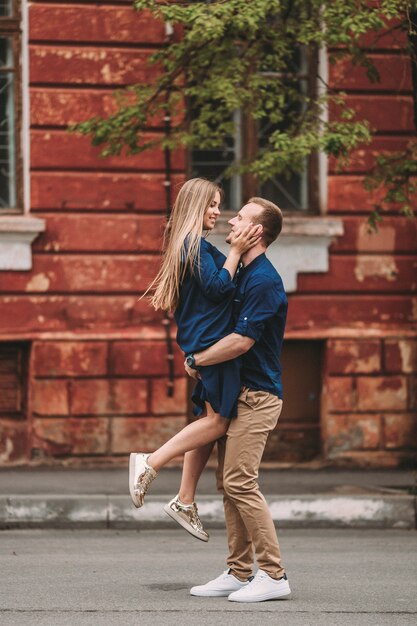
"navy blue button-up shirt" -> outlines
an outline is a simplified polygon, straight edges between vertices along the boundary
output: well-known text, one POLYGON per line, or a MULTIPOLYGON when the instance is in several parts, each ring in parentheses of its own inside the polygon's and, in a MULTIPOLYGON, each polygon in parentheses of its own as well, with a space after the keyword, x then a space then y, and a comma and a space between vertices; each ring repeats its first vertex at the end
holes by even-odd
POLYGON ((233 306, 235 326, 233 332, 250 337, 255 340, 255 345, 242 357, 241 384, 255 390, 263 390, 282 398, 282 382, 280 357, 285 327, 288 304, 281 277, 264 254, 260 254, 248 265, 240 270, 236 280, 237 284, 233 306))
POLYGON ((221 252, 205 239, 202 237, 200 251, 200 273, 197 268, 193 274, 188 270, 180 288, 179 303, 174 315, 178 327, 177 336, 177 343, 186 354, 203 350, 233 331, 232 310, 231 304, 236 286, 228 271, 222 267, 227 259, 221 252))

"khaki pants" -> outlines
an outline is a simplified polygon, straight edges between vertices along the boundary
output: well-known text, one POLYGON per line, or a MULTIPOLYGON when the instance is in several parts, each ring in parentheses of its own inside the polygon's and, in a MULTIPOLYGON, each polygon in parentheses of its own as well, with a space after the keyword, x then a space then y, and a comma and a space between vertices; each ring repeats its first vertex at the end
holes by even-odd
POLYGON ((271 514, 257 482, 259 467, 269 433, 276 426, 282 407, 282 401, 278 397, 263 391, 254 391, 243 386, 238 403, 238 417, 232 420, 226 436, 218 441, 219 462, 217 472, 217 489, 223 493, 224 507, 229 549, 228 566, 237 578, 244 580, 252 575, 253 555, 254 549, 259 569, 265 571, 274 579, 280 578, 285 573, 282 565, 278 540, 271 514))

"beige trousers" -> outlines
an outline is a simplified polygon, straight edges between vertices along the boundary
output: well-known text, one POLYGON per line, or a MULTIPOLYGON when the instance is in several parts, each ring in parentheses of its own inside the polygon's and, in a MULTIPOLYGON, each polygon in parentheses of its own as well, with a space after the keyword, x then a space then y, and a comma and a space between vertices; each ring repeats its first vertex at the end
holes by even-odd
POLYGON ((258 567, 276 580, 284 574, 277 535, 269 508, 259 488, 258 481, 258 471, 269 433, 275 428, 282 408, 282 401, 278 397, 263 391, 254 391, 243 386, 238 403, 238 417, 232 420, 226 435, 218 441, 218 449, 219 459, 217 473, 217 489, 223 493, 224 508, 229 550, 227 563, 234 576, 245 581, 252 573, 254 549, 258 567))

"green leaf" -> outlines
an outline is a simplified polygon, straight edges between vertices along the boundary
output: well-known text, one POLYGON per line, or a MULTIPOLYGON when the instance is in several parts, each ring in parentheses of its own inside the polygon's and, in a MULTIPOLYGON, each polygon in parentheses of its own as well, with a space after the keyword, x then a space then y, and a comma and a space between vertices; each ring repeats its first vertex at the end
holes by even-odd
MULTIPOLYGON (((233 114, 240 109, 248 122, 269 129, 257 149, 240 163, 233 163, 228 171, 251 172, 264 181, 277 174, 289 176, 302 169, 309 155, 320 150, 338 160, 337 167, 343 166, 354 148, 370 141, 373 132, 366 120, 357 120, 354 111, 345 104, 346 94, 323 90, 315 96, 298 77, 300 52, 315 61, 320 48, 330 49, 329 63, 337 63, 342 57, 365 69, 370 82, 379 81, 379 75, 367 51, 361 47, 361 38, 366 35, 377 39, 393 20, 407 26, 411 0, 382 0, 376 3, 365 0, 215 0, 188 2, 167 0, 134 0, 135 11, 146 11, 159 20, 170 23, 177 30, 175 38, 154 51, 149 61, 156 72, 152 84, 137 84, 115 92, 115 112, 101 119, 96 117, 73 126, 70 131, 90 136, 93 144, 102 148, 102 155, 135 154, 156 146, 172 149, 176 147, 207 149, 222 149, 233 134, 233 114), (162 118, 167 110, 179 121, 168 137, 161 131, 154 141, 149 141, 149 127, 162 118), (327 121, 326 113, 330 105, 338 110, 337 116, 327 121)), ((381 207, 394 200, 403 204, 407 213, 412 205, 410 198, 416 191, 412 178, 417 176, 417 151, 414 143, 406 155, 393 160, 384 154, 378 157, 374 172, 366 180, 367 189, 373 190, 385 185, 387 192, 381 207)), ((379 212, 371 220, 376 226, 379 212)))

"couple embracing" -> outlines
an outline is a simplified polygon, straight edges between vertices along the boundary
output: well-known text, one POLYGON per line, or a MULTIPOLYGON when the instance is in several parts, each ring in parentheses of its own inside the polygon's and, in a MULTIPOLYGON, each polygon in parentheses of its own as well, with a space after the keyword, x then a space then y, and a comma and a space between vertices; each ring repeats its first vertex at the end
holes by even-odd
POLYGON ((231 230, 227 240, 231 248, 227 258, 206 239, 205 235, 213 229, 220 212, 222 191, 215 183, 199 178, 188 180, 180 189, 165 231, 163 260, 160 271, 151 286, 153 293, 151 300, 155 309, 173 311, 178 328, 177 341, 185 356, 185 369, 197 382, 193 395, 196 415, 200 416, 151 454, 135 453, 130 454, 129 481, 130 494, 136 507, 142 506, 150 485, 160 468, 177 456, 185 454, 179 493, 165 507, 165 511, 186 530, 199 539, 206 541, 210 538, 202 525, 194 499, 198 481, 216 442, 218 446, 217 488, 223 495, 229 553, 226 570, 217 578, 189 590, 192 596, 227 596, 229 601, 250 602, 287 598, 291 592, 281 559, 279 544, 271 514, 258 485, 258 472, 268 435, 276 426, 282 407, 282 390, 280 357, 287 311, 287 300, 280 276, 265 255, 266 248, 278 237, 282 227, 282 213, 276 205, 262 198, 251 198, 230 222, 231 230), (258 569, 253 577, 253 551, 258 569))

